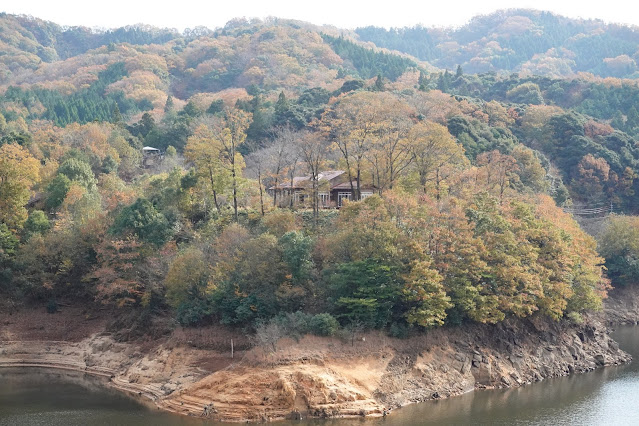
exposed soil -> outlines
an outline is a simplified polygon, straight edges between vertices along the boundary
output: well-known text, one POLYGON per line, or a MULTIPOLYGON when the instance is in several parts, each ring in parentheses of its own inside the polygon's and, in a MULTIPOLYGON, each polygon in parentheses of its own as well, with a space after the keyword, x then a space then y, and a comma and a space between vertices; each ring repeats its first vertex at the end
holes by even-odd
POLYGON ((520 386, 547 378, 592 370, 598 367, 626 362, 631 359, 608 335, 607 322, 634 323, 639 319, 639 290, 615 291, 607 303, 607 317, 602 314, 588 316, 583 324, 573 324, 567 321, 557 323, 544 319, 510 320, 496 326, 468 325, 463 327, 438 329, 404 340, 392 339, 381 333, 368 333, 351 342, 334 338, 305 337, 298 342, 282 338, 275 353, 266 348, 250 348, 249 340, 234 330, 212 326, 199 329, 176 329, 160 338, 122 341, 123 333, 107 333, 112 311, 88 317, 82 309, 64 308, 56 314, 48 314, 42 309, 0 314, 0 366, 45 366, 78 370, 110 377, 112 386, 150 398, 161 408, 187 415, 202 416, 228 421, 260 421, 310 415, 320 417, 349 416, 380 416, 385 408, 396 408, 410 403, 453 396, 476 389, 520 386), (234 358, 230 350, 231 338, 234 342, 234 358))

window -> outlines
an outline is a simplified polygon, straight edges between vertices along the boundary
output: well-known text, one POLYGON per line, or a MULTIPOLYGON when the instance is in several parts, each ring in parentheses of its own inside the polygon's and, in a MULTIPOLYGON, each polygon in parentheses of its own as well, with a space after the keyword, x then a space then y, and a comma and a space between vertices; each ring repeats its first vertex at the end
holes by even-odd
POLYGON ((319 205, 322 207, 328 207, 330 202, 330 194, 326 192, 321 192, 317 195, 319 195, 319 205))
POLYGON ((343 203, 343 200, 349 200, 349 202, 352 198, 352 194, 349 192, 338 192, 337 203, 338 201, 338 206, 341 207, 343 203))
POLYGON ((373 195, 373 192, 368 191, 366 192, 361 192, 361 199, 363 200, 373 195))

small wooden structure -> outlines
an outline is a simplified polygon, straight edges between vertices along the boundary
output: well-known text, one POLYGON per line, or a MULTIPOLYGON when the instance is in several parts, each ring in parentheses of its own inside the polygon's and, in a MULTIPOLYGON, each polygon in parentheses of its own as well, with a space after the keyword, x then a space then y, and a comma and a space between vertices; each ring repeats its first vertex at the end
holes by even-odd
MULTIPOLYGON (((317 180, 318 188, 319 204, 320 208, 340 208, 346 200, 355 200, 355 194, 354 193, 357 189, 357 181, 352 181, 352 188, 347 175, 344 170, 329 170, 320 173, 317 180)), ((311 204, 312 188, 313 183, 310 176, 300 176, 271 187, 267 191, 274 199, 277 205, 281 207, 291 206, 303 206, 311 204)), ((364 199, 374 194, 376 188, 372 185, 362 184, 360 188, 360 198, 364 199)))
POLYGON ((143 154, 143 164, 144 168, 152 167, 159 164, 163 158, 163 155, 160 149, 148 146, 142 148, 143 154))

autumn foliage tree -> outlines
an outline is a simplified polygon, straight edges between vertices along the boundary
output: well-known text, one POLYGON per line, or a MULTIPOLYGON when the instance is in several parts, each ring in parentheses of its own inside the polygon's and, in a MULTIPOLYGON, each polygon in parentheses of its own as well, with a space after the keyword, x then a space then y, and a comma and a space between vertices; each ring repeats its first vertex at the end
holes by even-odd
POLYGON ((28 215, 27 211, 24 207, 31 195, 31 190, 34 184, 38 182, 39 178, 40 163, 23 147, 16 144, 5 144, 0 147, 0 222, 5 223, 9 229, 15 232, 18 231, 26 220, 28 215))

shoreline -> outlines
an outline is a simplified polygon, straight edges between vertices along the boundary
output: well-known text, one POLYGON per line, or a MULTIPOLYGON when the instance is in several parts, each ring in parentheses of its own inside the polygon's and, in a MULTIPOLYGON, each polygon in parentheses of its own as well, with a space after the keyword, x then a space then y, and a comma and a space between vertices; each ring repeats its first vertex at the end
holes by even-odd
POLYGON ((632 360, 609 336, 610 331, 606 324, 635 324, 639 318, 639 291, 627 290, 618 298, 606 302, 617 316, 612 317, 604 313, 586 316, 583 324, 555 323, 540 318, 525 320, 507 320, 502 324, 491 326, 472 324, 464 327, 437 329, 406 340, 392 339, 380 333, 368 333, 365 339, 352 345, 333 338, 306 337, 297 342, 284 339, 278 343, 277 353, 254 347, 232 361, 226 353, 162 343, 145 352, 135 343, 119 343, 102 331, 78 342, 53 341, 0 340, 0 368, 47 368, 75 371, 108 379, 106 385, 136 397, 142 397, 164 411, 201 418, 205 406, 212 406, 208 419, 226 422, 255 422, 312 417, 319 418, 381 417, 385 408, 390 408, 390 414, 401 407, 429 400, 448 398, 477 390, 519 387, 549 378, 588 372, 602 367, 622 364, 632 360))

